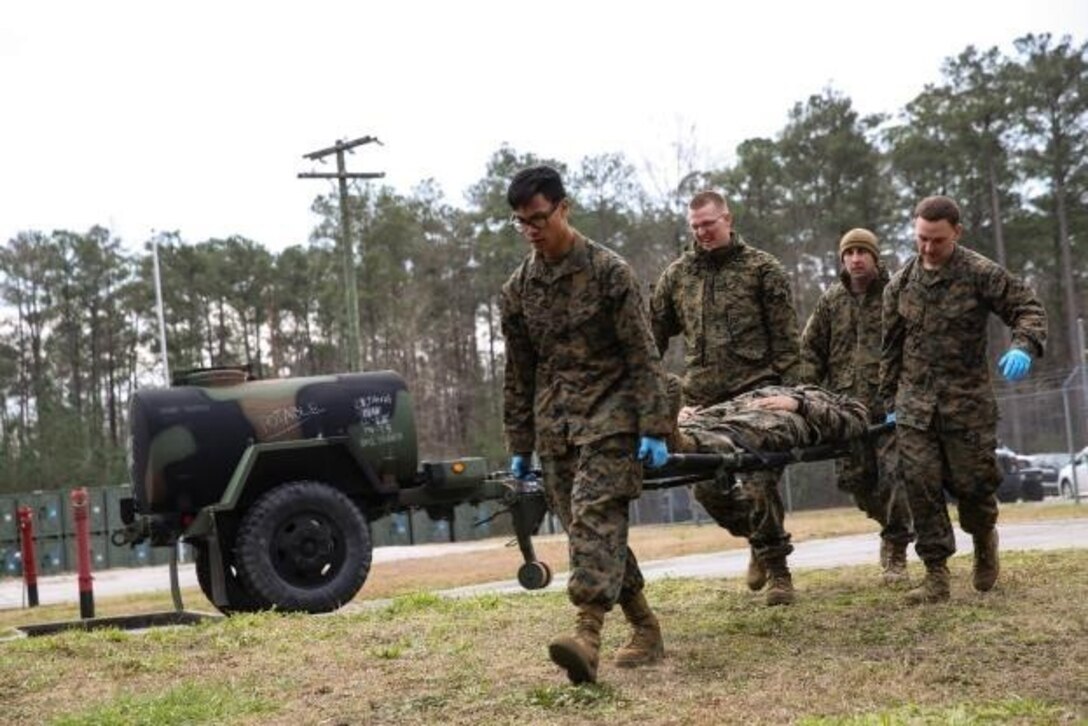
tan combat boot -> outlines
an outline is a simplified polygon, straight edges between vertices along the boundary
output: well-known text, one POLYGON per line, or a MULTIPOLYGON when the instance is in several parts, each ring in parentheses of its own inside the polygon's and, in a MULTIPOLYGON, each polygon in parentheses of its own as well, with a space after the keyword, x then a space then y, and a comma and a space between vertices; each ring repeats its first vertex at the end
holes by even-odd
POLYGON ((910 583, 907 569, 907 543, 896 543, 882 540, 881 552, 882 578, 885 585, 896 586, 910 583))
POLYGON ((746 578, 746 584, 751 591, 757 592, 763 589, 767 582, 768 574, 764 565, 756 555, 754 551, 750 550, 750 557, 748 562, 746 578))
POLYGON ((790 571, 786 562, 785 556, 765 560, 764 564, 769 576, 769 585, 766 596, 766 605, 772 606, 793 604, 795 595, 790 571))
POLYGON ((926 563, 926 575, 921 584, 907 592, 905 599, 907 603, 913 605, 944 602, 950 600, 950 574, 945 561, 930 563, 926 563))
POLYGON ((976 591, 985 592, 992 589, 998 577, 1000 569, 998 553, 998 534, 996 529, 991 529, 986 534, 974 537, 974 553, 973 584, 976 591))
POLYGON ((606 610, 600 605, 588 605, 580 607, 574 635, 556 637, 549 645, 549 653, 551 660, 565 670, 570 681, 575 684, 596 682, 600 645, 600 634, 606 610))
POLYGON ((663 641, 658 620, 650 608, 644 594, 641 592, 629 602, 621 603, 622 610, 632 630, 629 642, 619 649, 613 663, 618 667, 632 668, 659 662, 664 656, 663 641))

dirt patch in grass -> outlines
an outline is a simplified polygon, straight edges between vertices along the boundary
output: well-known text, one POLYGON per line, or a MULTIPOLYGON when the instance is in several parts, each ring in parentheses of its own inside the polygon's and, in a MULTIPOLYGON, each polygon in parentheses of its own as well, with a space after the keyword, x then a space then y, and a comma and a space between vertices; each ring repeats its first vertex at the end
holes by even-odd
POLYGON ((0 643, 0 696, 6 723, 86 722, 138 706, 164 723, 171 723, 171 693, 186 693, 183 721, 249 723, 645 723, 982 723, 986 722, 1071 723, 1088 717, 1088 577, 1088 551, 1004 554, 1002 578, 996 591, 981 596, 970 589, 970 558, 952 559, 953 597, 949 604, 912 608, 902 604, 902 593, 875 586, 875 566, 804 572, 796 577, 802 598, 789 608, 767 608, 737 580, 667 580, 649 584, 648 596, 660 615, 669 656, 656 668, 617 670, 608 661, 627 635, 620 613, 611 613, 605 626, 601 685, 572 687, 546 658, 546 642, 572 625, 572 610, 562 594, 493 595, 451 602, 428 594, 404 596, 381 608, 326 617, 262 614, 140 635, 118 632, 72 633, 0 643), (230 709, 223 702, 224 689, 235 694, 245 707, 230 709), (60 696, 76 684, 78 697, 60 696))

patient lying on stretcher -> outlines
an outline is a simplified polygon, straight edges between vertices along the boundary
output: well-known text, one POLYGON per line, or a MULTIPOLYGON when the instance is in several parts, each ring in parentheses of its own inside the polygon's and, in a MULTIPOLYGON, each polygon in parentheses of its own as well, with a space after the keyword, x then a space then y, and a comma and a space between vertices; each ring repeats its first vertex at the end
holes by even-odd
POLYGON ((741 395, 729 401, 703 408, 681 407, 679 379, 670 378, 669 392, 678 424, 668 442, 669 451, 679 453, 730 453, 747 450, 780 451, 854 439, 865 436, 870 414, 864 404, 848 396, 831 393, 819 387, 810 385, 788 386, 766 386, 741 395))

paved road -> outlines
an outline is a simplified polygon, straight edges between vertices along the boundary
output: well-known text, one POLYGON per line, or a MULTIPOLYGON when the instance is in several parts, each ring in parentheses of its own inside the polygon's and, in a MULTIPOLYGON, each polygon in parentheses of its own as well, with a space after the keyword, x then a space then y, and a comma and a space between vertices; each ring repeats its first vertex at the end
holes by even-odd
MULTIPOLYGON (((1070 548, 1088 548, 1088 518, 999 525, 1002 550, 1046 550, 1070 548)), ((877 556, 877 539, 873 534, 803 541, 797 545, 789 561, 794 570, 829 568, 847 565, 875 563, 877 556)), ((742 576, 746 570, 748 554, 746 548, 639 563, 646 578, 681 577, 712 578, 742 576)), ((169 579, 167 566, 106 570, 95 574, 95 593, 97 597, 107 597, 120 594, 169 590, 169 579)), ((468 552, 505 546, 500 540, 468 543, 421 545, 411 547, 382 547, 375 550, 375 562, 442 556, 454 552, 468 552)), ((39 579, 39 599, 42 604, 70 602, 78 604, 78 588, 75 575, 59 575, 39 579)), ((485 593, 524 592, 514 579, 442 591, 447 596, 468 596, 485 593)), ((0 580, 0 609, 22 607, 24 600, 21 580, 0 580)), ((196 580, 192 564, 179 567, 181 587, 196 587, 196 580)), ((957 530, 957 546, 960 553, 969 553, 972 548, 970 538, 957 530)), ((566 587, 566 575, 556 575, 548 590, 560 590, 566 587)), ((550 563, 563 567, 566 563, 550 563)))
MULTIPOLYGON (((168 565, 147 567, 108 569, 93 573, 95 598, 145 592, 166 591, 170 588, 168 565)), ((379 547, 374 549, 374 563, 433 557, 502 547, 506 543, 496 540, 485 540, 476 542, 379 547)), ((39 601, 40 605, 79 602, 77 574, 70 573, 38 578, 39 601)), ((22 607, 26 601, 22 579, 0 578, 0 610, 22 607)), ((179 581, 182 588, 198 586, 193 563, 179 565, 179 581)))
MULTIPOLYGON (((808 540, 798 543, 788 560, 792 570, 834 568, 840 566, 877 563, 878 541, 874 534, 808 540)), ((1032 523, 999 525, 1001 550, 1047 550, 1071 548, 1088 548, 1088 519, 1069 519, 1032 523)), ((743 576, 747 571, 748 549, 743 549, 700 554, 640 563, 640 567, 647 580, 670 577, 714 578, 743 576)), ((458 588, 442 592, 451 596, 465 596, 497 592, 503 593, 524 591, 514 580, 458 588)), ((957 553, 970 553, 973 549, 971 538, 956 529, 957 553)), ((565 589, 567 577, 564 573, 555 577, 548 590, 565 589)), ((911 550, 911 561, 918 561, 911 550)))

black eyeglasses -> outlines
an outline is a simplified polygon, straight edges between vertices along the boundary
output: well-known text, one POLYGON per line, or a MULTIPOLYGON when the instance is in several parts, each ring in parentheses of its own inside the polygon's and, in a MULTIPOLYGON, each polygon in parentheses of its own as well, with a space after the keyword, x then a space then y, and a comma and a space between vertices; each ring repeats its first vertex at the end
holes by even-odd
POLYGON ((513 225, 520 231, 523 232, 529 229, 542 230, 547 224, 550 218, 560 206, 561 202, 557 202, 546 212, 538 212, 533 214, 528 217, 522 217, 516 214, 512 214, 509 221, 513 225))

